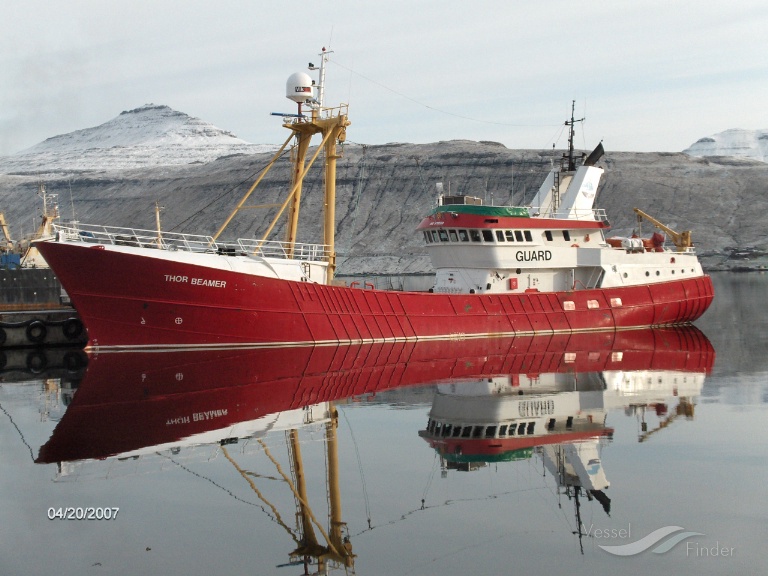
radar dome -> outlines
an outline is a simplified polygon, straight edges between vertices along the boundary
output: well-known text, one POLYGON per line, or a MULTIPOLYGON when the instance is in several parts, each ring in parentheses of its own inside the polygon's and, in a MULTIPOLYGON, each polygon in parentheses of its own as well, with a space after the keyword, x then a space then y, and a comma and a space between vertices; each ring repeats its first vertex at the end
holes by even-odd
POLYGON ((299 72, 291 75, 288 79, 286 85, 286 97, 298 103, 303 103, 314 97, 313 88, 313 82, 311 78, 307 73, 299 72))

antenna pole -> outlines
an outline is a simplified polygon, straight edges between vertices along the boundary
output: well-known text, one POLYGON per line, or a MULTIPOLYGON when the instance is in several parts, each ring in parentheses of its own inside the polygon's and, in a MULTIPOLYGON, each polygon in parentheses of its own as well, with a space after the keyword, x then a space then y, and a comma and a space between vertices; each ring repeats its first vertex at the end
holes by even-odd
POLYGON ((575 171, 574 150, 574 127, 575 123, 584 121, 584 118, 576 120, 574 119, 575 105, 575 99, 572 102, 572 109, 570 121, 566 121, 565 125, 570 127, 568 145, 568 166, 567 171, 571 172, 575 171))

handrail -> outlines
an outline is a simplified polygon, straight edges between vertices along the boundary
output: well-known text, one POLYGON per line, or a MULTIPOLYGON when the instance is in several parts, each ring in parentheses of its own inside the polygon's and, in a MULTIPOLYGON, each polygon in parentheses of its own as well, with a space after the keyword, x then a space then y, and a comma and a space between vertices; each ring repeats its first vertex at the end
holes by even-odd
MULTIPOLYGON (((153 230, 82 224, 74 225, 54 224, 56 238, 64 241, 127 246, 175 251, 186 251, 200 253, 210 253, 234 256, 244 256, 251 255, 259 257, 288 258, 289 250, 289 243, 280 241, 261 241, 253 238, 239 239, 233 242, 221 242, 214 240, 213 236, 165 232, 158 238, 157 230, 153 230)), ((309 261, 323 261, 327 259, 326 255, 327 247, 321 244, 313 244, 295 243, 293 259, 309 261)))
POLYGON ((528 209, 530 214, 534 217, 542 217, 556 219, 571 220, 583 220, 607 222, 608 218, 605 209, 601 208, 577 209, 569 210, 561 212, 541 212, 539 207, 530 206, 528 209))

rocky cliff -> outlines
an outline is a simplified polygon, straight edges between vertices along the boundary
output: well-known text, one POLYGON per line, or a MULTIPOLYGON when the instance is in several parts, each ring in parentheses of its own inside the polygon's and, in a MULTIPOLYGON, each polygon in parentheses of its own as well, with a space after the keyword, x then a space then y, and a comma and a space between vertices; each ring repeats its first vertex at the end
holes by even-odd
MULTIPOLYGON (((430 270, 415 226, 435 202, 437 181, 453 193, 484 197, 487 203, 523 205, 532 198, 559 152, 509 149, 494 142, 449 141, 423 145, 401 144, 345 147, 338 165, 337 239, 342 272, 389 273, 402 270, 416 272, 430 270)), ((690 229, 704 264, 711 269, 752 269, 768 265, 768 234, 764 220, 768 205, 768 163, 727 157, 695 158, 682 153, 608 153, 600 163, 606 170, 595 205, 607 210, 616 235, 631 233, 636 224, 632 208, 639 207, 677 231, 690 229)), ((271 157, 271 153, 229 155, 206 163, 126 169, 111 169, 47 172, 16 169, 0 175, 0 211, 4 212, 15 237, 31 231, 41 202, 36 194, 40 178, 45 181, 48 192, 57 193, 63 220, 76 219, 80 222, 153 229, 155 201, 163 206, 162 218, 164 230, 213 234, 271 157)), ((301 241, 317 241, 321 233, 322 171, 318 165, 311 171, 304 188, 301 241)), ((283 157, 272 168, 252 197, 252 204, 275 204, 281 202, 288 190, 290 178, 288 159, 283 157)), ((266 230, 276 210, 269 208, 241 212, 224 235, 228 237, 254 237, 266 230)), ((282 223, 275 228, 274 237, 282 238, 282 223)))

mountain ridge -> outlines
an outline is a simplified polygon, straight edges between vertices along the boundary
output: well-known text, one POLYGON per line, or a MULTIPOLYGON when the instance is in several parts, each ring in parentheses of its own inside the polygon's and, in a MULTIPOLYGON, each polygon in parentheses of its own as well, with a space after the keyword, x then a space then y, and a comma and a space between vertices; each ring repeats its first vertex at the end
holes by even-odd
POLYGON ((100 125, 54 136, 13 155, 0 158, 0 173, 35 173, 42 174, 51 172, 125 169, 207 162, 222 156, 237 154, 252 154, 276 149, 276 146, 251 144, 229 132, 202 120, 164 105, 146 104, 135 109, 124 111, 114 118, 100 125))
MULTIPOLYGON (((166 206, 162 216, 164 230, 211 235, 273 156, 274 146, 243 145, 232 133, 191 122, 187 142, 172 143, 190 117, 163 106, 147 105, 118 115, 120 138, 102 139, 100 148, 81 133, 71 139, 69 152, 55 145, 66 140, 47 139, 38 154, 15 155, 9 171, 8 157, 0 161, 0 206, 16 237, 37 227, 31 217, 39 211, 38 184, 43 179, 49 192, 58 194, 65 220, 76 219, 86 223, 154 229, 154 203, 166 206), (143 138, 129 138, 133 125, 143 127, 143 138), (149 145, 153 138, 166 138, 166 144, 149 145), (168 125, 175 127, 169 135, 162 132, 168 125)), ((563 150, 511 150, 498 143, 458 140, 425 144, 394 143, 382 145, 343 145, 337 169, 337 237, 341 271, 377 274, 428 271, 430 265, 415 226, 435 203, 435 184, 442 181, 454 193, 484 197, 488 203, 518 205, 529 203, 553 164, 559 161, 563 150)), ((632 208, 639 207, 677 231, 691 230, 699 253, 708 269, 768 269, 768 237, 763 216, 768 210, 768 164, 754 159, 717 156, 695 157, 682 152, 650 153, 608 152, 599 164, 606 169, 595 205, 606 210, 616 235, 630 235, 637 225, 632 208)), ((302 226, 298 242, 316 242, 321 236, 323 170, 316 165, 307 176, 302 203, 302 226)), ((287 156, 278 160, 254 193, 253 204, 281 205, 292 177, 287 156)), ((225 236, 231 238, 260 236, 269 226, 275 210, 250 212, 233 223, 225 236)), ((283 222, 279 221, 271 238, 282 238, 283 222)))

